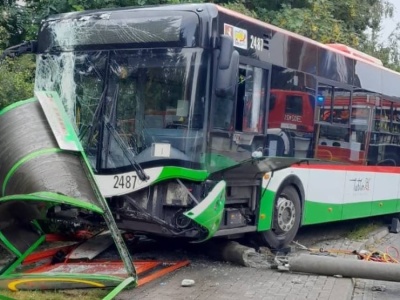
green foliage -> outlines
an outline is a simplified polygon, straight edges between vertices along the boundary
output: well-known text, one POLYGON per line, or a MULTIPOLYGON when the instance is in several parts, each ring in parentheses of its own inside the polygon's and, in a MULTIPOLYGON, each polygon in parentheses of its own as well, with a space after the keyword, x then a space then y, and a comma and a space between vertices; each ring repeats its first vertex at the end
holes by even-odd
POLYGON ((258 15, 253 8, 246 7, 246 6, 243 2, 238 1, 234 2, 229 2, 223 6, 229 9, 234 10, 245 15, 255 18, 259 19, 259 17, 258 15))
POLYGON ((33 86, 35 67, 35 63, 33 55, 27 55, 14 59, 8 59, 2 63, 1 67, 0 78, 0 109, 16 101, 31 98, 33 95, 33 86))
POLYGON ((334 18, 333 14, 335 6, 333 2, 322 0, 317 0, 308 8, 292 8, 287 5, 283 5, 282 9, 272 16, 271 23, 272 23, 278 26, 311 38, 324 43, 343 43, 352 46, 357 46, 358 41, 358 37, 356 33, 347 29, 344 21, 339 19, 334 18))
POLYGON ((375 9, 377 12, 372 20, 374 25, 369 32, 361 42, 359 48, 360 50, 373 56, 380 59, 386 67, 400 72, 400 29, 400 23, 397 24, 397 26, 389 36, 387 41, 383 42, 380 41, 381 25, 379 17, 381 18, 384 16, 393 16, 393 8, 390 4, 386 3, 377 3, 375 9))
POLYGON ((400 29, 398 29, 391 35, 386 43, 381 43, 378 38, 383 18, 393 16, 393 5, 385 0, 285 0, 278 1, 250 0, 238 0, 234 1, 216 0, 214 2, 285 29, 295 32, 323 43, 342 43, 355 48, 382 60, 385 66, 400 71, 400 57, 399 53, 400 29))
POLYGON ((0 42, 1 48, 3 48, 4 49, 8 43, 9 39, 10 39, 10 35, 6 28, 4 26, 0 25, 0 42))

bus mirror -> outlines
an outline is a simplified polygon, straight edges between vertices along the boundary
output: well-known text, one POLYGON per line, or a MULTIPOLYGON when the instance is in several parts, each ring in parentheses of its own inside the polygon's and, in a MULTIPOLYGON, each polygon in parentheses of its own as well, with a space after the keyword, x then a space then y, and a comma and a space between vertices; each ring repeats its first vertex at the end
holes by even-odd
POLYGON ((231 62, 232 56, 233 51, 234 53, 233 41, 232 37, 231 37, 227 35, 221 35, 220 38, 220 52, 219 59, 218 63, 219 69, 225 69, 229 68, 231 62))
MULTIPOLYGON (((239 56, 239 54, 237 51, 233 51, 228 68, 222 68, 218 66, 216 74, 215 88, 215 92, 216 96, 221 97, 231 97, 235 94, 238 81, 239 56)), ((223 56, 221 51, 219 57, 223 56)))
POLYGON ((235 92, 238 79, 237 77, 239 64, 239 56, 238 51, 234 50, 233 41, 232 37, 225 35, 221 35, 220 40, 219 49, 216 50, 217 67, 216 78, 216 83, 215 94, 220 97, 228 97, 233 96, 235 92))

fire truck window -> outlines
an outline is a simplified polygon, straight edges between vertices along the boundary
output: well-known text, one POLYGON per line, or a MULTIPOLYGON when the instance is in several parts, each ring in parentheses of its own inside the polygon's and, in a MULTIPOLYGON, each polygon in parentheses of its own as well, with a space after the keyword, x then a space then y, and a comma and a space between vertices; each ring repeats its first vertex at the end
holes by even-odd
POLYGON ((276 95, 271 93, 269 103, 269 111, 273 110, 275 106, 276 102, 276 95))
POLYGON ((333 97, 333 87, 331 86, 320 85, 318 88, 318 96, 323 96, 324 100, 323 104, 320 108, 319 119, 320 121, 332 123, 333 115, 331 108, 332 101, 333 97))
POLYGON ((350 118, 350 108, 351 92, 347 90, 341 89, 335 89, 334 92, 333 111, 333 117, 332 121, 333 123, 342 124, 349 124, 350 118))
POLYGON ((349 125, 350 119, 351 91, 326 85, 320 85, 318 89, 318 94, 324 97, 324 103, 320 110, 320 121, 326 122, 334 124, 338 124, 349 125))
POLYGON ((400 143, 400 114, 399 103, 391 101, 384 95, 370 93, 366 100, 373 109, 372 116, 372 128, 368 145, 367 160, 369 165, 396 166, 400 166, 400 155, 398 150, 400 143))
POLYGON ((293 95, 288 95, 287 97, 286 95, 286 100, 285 113, 288 114, 292 114, 302 116, 303 114, 303 99, 301 96, 293 95))
POLYGON ((392 102, 382 99, 378 96, 377 99, 375 109, 375 131, 384 132, 389 132, 393 131, 393 127, 391 123, 393 114, 392 111, 392 102))

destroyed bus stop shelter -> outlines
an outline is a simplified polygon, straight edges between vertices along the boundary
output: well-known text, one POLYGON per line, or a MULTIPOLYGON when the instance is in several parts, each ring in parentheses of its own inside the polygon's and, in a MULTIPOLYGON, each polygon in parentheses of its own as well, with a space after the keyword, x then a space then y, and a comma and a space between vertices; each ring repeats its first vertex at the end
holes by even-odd
MULTIPOLYGON (((160 262, 138 262, 134 265, 124 240, 118 228, 105 199, 100 193, 89 164, 72 124, 68 118, 57 93, 51 92, 36 92, 35 98, 16 103, 0 111, 0 126, 2 133, 0 156, 2 160, 0 172, 1 191, 0 206, 0 244, 15 257, 0 272, 0 289, 22 290, 100 287, 115 288, 103 299, 111 299, 126 287, 138 285, 138 273, 142 273, 161 266, 160 262), (46 234, 55 228, 65 232, 68 227, 72 234, 71 226, 63 227, 68 221, 72 224, 90 224, 90 228, 107 234, 115 244, 122 262, 99 261, 83 262, 78 260, 73 262, 57 264, 48 259, 58 253, 50 249, 37 253, 32 253, 46 241, 46 234), (43 259, 47 259, 46 263, 38 264, 43 259)), ((184 261, 176 264, 171 263, 149 277, 141 279, 141 284, 189 263, 184 261)), ((71 251, 75 246, 62 248, 63 251, 71 251)), ((100 234, 93 236, 99 239, 100 234)))

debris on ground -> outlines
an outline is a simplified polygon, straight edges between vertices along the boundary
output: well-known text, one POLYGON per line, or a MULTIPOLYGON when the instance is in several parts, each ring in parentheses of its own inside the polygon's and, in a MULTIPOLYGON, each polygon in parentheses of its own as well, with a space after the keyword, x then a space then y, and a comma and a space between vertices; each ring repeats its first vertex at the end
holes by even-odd
POLYGON ((302 280, 298 278, 296 278, 291 281, 291 282, 295 284, 301 284, 302 282, 302 280))
POLYGON ((182 281, 181 286, 184 287, 190 287, 194 285, 195 283, 195 281, 191 279, 185 279, 183 280, 182 281))
POLYGON ((247 267, 258 268, 271 268, 271 252, 264 249, 258 253, 254 248, 243 245, 235 241, 229 241, 221 240, 209 244, 206 250, 210 257, 215 259, 233 263, 239 265, 247 267))
POLYGON ((375 285, 377 286, 372 286, 371 290, 374 291, 378 291, 382 292, 386 290, 386 286, 384 285, 375 285))

